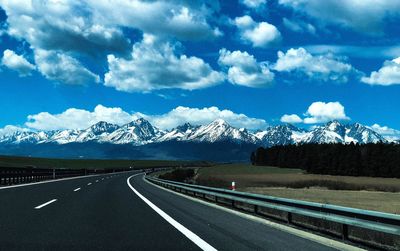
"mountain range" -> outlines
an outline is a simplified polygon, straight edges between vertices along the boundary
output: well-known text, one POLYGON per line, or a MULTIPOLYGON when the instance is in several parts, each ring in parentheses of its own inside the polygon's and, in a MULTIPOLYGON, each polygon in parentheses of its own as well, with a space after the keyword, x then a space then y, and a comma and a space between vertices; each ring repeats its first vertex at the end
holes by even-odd
POLYGON ((137 158, 158 158, 179 159, 183 158, 221 160, 227 161, 247 159, 249 152, 260 146, 268 147, 278 145, 305 143, 348 143, 352 142, 363 144, 367 143, 388 142, 384 137, 368 127, 358 123, 350 124, 343 124, 338 121, 332 121, 320 126, 316 126, 309 130, 302 129, 290 124, 272 126, 264 130, 253 131, 243 128, 235 128, 222 119, 218 119, 206 125, 199 126, 186 123, 167 131, 161 130, 154 126, 147 120, 141 118, 121 126, 102 121, 82 130, 24 131, 19 131, 0 136, 0 154, 7 154, 64 157, 137 158), (231 157, 229 152, 236 155, 231 157), (181 151, 184 146, 186 151, 181 151), (189 149, 196 151, 191 153, 189 149))

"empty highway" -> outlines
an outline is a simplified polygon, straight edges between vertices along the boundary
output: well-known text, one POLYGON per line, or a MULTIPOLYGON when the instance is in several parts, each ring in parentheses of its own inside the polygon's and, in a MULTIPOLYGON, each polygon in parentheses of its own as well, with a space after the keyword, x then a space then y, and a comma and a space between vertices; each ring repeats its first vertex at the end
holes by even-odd
POLYGON ((246 218, 183 197, 157 187, 143 180, 143 174, 124 173, 85 177, 18 187, 0 188, 0 250, 202 250, 335 250, 329 247, 246 218))

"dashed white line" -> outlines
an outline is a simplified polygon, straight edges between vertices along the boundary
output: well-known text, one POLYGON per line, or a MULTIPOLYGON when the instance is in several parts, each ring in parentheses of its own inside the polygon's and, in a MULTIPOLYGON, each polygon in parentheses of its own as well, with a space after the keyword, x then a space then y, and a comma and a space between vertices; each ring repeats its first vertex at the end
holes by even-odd
POLYGON ((93 184, 91 183, 86 184, 89 186, 93 184))
POLYGON ((130 183, 130 179, 135 176, 140 175, 140 174, 130 176, 127 180, 127 183, 131 190, 148 205, 169 223, 184 235, 190 240, 203 250, 211 251, 218 250, 206 242, 197 235, 172 218, 172 217, 167 214, 146 198, 135 189, 133 187, 130 183))
POLYGON ((76 192, 82 189, 80 187, 75 189, 72 191, 76 192))
POLYGON ((58 200, 56 199, 52 199, 54 200, 51 200, 36 207, 33 209, 40 209, 58 200))
POLYGON ((98 180, 95 181, 96 183, 100 181, 98 180))

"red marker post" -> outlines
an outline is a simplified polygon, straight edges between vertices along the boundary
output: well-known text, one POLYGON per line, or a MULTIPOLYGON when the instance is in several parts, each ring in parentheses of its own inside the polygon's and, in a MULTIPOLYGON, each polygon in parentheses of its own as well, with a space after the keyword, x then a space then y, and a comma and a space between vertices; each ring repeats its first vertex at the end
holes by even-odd
POLYGON ((232 181, 231 188, 231 190, 235 191, 236 190, 236 186, 235 181, 232 181))

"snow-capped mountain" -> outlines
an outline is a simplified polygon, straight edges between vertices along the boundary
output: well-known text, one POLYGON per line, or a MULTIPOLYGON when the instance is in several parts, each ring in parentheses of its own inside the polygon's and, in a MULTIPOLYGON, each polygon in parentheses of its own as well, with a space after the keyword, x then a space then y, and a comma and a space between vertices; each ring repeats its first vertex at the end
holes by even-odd
POLYGON ((263 131, 251 132, 243 128, 239 129, 232 126, 222 119, 218 119, 206 125, 196 126, 187 123, 167 131, 163 131, 155 127, 148 121, 142 118, 121 126, 102 121, 97 123, 86 129, 82 130, 30 131, 19 131, 6 135, 0 136, 0 144, 34 144, 53 143, 60 144, 92 142, 115 144, 130 144, 136 146, 144 145, 150 143, 157 143, 178 141, 181 142, 204 142, 209 143, 220 142, 243 143, 269 147, 275 145, 280 145, 304 143, 365 143, 388 142, 385 138, 370 128, 362 125, 358 123, 345 125, 337 121, 333 121, 321 126, 316 127, 309 130, 301 129, 289 124, 274 126, 270 127, 263 131))
POLYGON ((360 143, 369 142, 376 143, 380 141, 384 142, 388 140, 384 138, 384 137, 371 129, 358 123, 356 123, 346 127, 346 137, 349 139, 345 142, 353 141, 354 142, 362 142, 360 143))
POLYGON ((132 144, 139 145, 153 142, 157 137, 162 135, 162 132, 158 129, 152 126, 147 120, 141 118, 131 122, 122 126, 105 137, 103 141, 116 144, 132 144))
POLYGON ((167 132, 161 136, 156 140, 159 142, 170 141, 174 140, 179 141, 183 141, 187 139, 188 135, 192 134, 191 133, 199 128, 199 126, 194 126, 189 123, 185 123, 185 124, 179 126, 167 132))
POLYGON ((221 119, 218 119, 207 125, 201 126, 189 134, 187 135, 186 139, 190 141, 207 142, 230 141, 240 143, 244 142, 249 143, 259 143, 256 137, 243 128, 239 129, 231 126, 225 121, 221 119))
POLYGON ((302 129, 296 127, 290 124, 284 124, 286 125, 281 125, 270 127, 266 130, 257 132, 255 135, 261 142, 263 146, 284 145, 299 143, 303 141, 306 136, 307 138, 308 132, 302 129))
POLYGON ((346 141, 346 129, 344 125, 337 121, 332 121, 323 126, 316 127, 310 134, 306 137, 305 142, 310 143, 345 143, 346 141))
POLYGON ((77 139, 81 131, 80 130, 72 129, 71 130, 53 131, 49 132, 53 134, 51 137, 50 135, 46 141, 40 141, 36 143, 50 143, 65 144, 69 143, 76 142, 77 139))
POLYGON ((380 141, 386 142, 385 138, 369 128, 358 123, 346 125, 344 125, 337 121, 332 121, 323 126, 315 128, 308 136, 304 141, 306 143, 349 143, 351 142, 364 144, 367 143, 376 143, 380 141))
POLYGON ((0 143, 7 144, 35 144, 41 142, 47 141, 54 133, 54 131, 48 132, 39 131, 41 132, 24 131, 17 131, 7 135, 3 135, 0 139, 0 143))
POLYGON ((77 142, 81 142, 96 141, 101 142, 111 133, 119 129, 119 125, 109 123, 104 121, 101 121, 84 130, 80 132, 76 139, 77 142))

